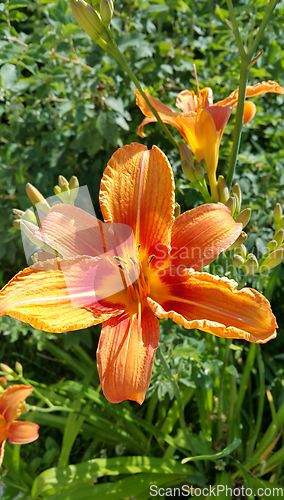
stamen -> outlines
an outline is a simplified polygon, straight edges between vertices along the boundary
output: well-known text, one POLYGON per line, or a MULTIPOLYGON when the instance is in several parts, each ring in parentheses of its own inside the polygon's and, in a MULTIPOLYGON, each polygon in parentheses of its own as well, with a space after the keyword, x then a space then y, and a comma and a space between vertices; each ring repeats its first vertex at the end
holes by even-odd
POLYGON ((197 91, 199 91, 199 87, 197 75, 196 65, 194 64, 193 63, 194 75, 195 73, 195 78, 197 89, 197 91))

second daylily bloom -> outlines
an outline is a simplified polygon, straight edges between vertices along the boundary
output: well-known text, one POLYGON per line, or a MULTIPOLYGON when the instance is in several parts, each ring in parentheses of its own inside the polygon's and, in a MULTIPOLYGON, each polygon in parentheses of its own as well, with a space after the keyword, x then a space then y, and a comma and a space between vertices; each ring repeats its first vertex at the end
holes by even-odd
POLYGON ((53 206, 34 236, 57 250, 64 258, 41 261, 17 274, 0 293, 0 314, 7 314, 46 331, 59 332, 82 329, 103 322, 97 353, 97 361, 103 392, 109 401, 115 403, 128 399, 142 403, 150 381, 154 356, 159 340, 159 318, 170 318, 187 329, 196 328, 220 337, 244 339, 261 344, 275 337, 276 320, 265 297, 248 287, 238 291, 236 282, 199 271, 233 243, 241 233, 242 225, 235 222, 224 205, 208 204, 192 209, 174 219, 174 181, 171 167, 165 155, 155 145, 149 152, 145 146, 135 143, 120 149, 112 156, 102 178, 100 189, 100 205, 105 224, 77 207, 61 204, 53 206))
MULTIPOLYGON (((207 166, 207 172, 210 184, 211 192, 214 201, 218 201, 218 197, 216 183, 216 173, 220 143, 224 130, 233 109, 238 104, 238 89, 231 93, 229 97, 213 105, 213 93, 211 88, 206 88, 197 91, 196 96, 194 91, 185 90, 179 93, 176 100, 176 106, 183 112, 175 112, 145 92, 151 104, 159 115, 162 121, 177 128, 190 147, 193 153, 199 162, 204 159, 207 166)), ((284 89, 277 82, 269 81, 246 87, 246 98, 262 95, 271 92, 273 93, 284 94, 284 89)), ((148 123, 157 121, 147 104, 138 90, 136 90, 136 103, 142 112, 146 117, 138 128, 138 132, 141 137, 145 137, 144 130, 144 126, 148 123)), ((243 123, 246 124, 254 117, 256 109, 254 103, 246 101, 244 105, 243 119, 243 123)))
POLYGON ((38 432, 39 426, 34 423, 26 421, 15 421, 20 415, 22 406, 27 397, 32 393, 34 387, 23 385, 13 385, 4 390, 2 394, 0 394, 0 467, 2 463, 4 455, 4 448, 7 438, 11 444, 26 444, 35 441, 38 437, 38 432))

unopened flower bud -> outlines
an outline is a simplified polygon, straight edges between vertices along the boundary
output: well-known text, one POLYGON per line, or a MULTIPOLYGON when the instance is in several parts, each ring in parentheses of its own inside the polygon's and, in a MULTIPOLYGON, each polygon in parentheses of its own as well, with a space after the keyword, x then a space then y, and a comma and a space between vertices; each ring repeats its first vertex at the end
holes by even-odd
POLYGON ((194 165, 194 161, 193 156, 190 150, 186 144, 184 142, 180 141, 179 144, 179 151, 181 159, 182 162, 186 161, 189 165, 193 167, 194 165))
POLYGON ((21 219, 25 212, 21 210, 17 209, 12 209, 12 213, 16 220, 21 219))
POLYGON ((273 240, 275 240, 279 246, 280 245, 283 243, 284 239, 284 231, 281 227, 275 234, 273 238, 273 240))
POLYGON ((228 200, 227 200, 225 204, 229 209, 231 213, 232 218, 233 217, 235 213, 237 204, 236 197, 234 196, 230 196, 228 200))
POLYGON ((202 166, 201 165, 197 165, 194 167, 194 171, 195 177, 198 181, 202 181, 204 178, 204 170, 202 166))
POLYGON ((239 213, 235 219, 235 222, 240 223, 242 223, 243 229, 245 228, 248 223, 250 219, 251 213, 251 208, 246 208, 239 213))
POLYGON ((226 204, 226 202, 229 198, 229 190, 225 179, 224 176, 220 175, 219 174, 218 181, 218 186, 219 198, 221 203, 226 204))
POLYGON ((50 210, 50 206, 46 200, 43 196, 32 184, 28 183, 26 186, 26 191, 29 198, 32 203, 32 204, 45 213, 48 214, 50 210))
POLYGON ((177 203, 175 203, 174 212, 174 217, 176 218, 180 215, 181 211, 181 208, 179 204, 177 203))
POLYGON ((76 176, 72 176, 69 182, 69 187, 70 189, 74 189, 79 188, 79 182, 77 177, 76 176))
POLYGON ((274 218, 275 230, 278 231, 278 230, 281 226, 282 211, 282 207, 281 207, 280 203, 276 203, 273 214, 274 218))
POLYGON ((265 272, 271 269, 272 269, 281 263, 284 257, 284 249, 280 248, 279 248, 270 253, 262 263, 260 267, 259 272, 265 272))
POLYGON ((100 35, 105 29, 103 24, 99 16, 90 5, 83 0, 70 0, 71 9, 76 19, 79 24, 88 35, 97 43, 100 35))
POLYGON ((227 251, 235 249, 239 247, 245 242, 247 238, 247 235, 243 230, 241 234, 237 239, 228 249, 227 247, 227 251))
POLYGON ((241 209, 242 197, 241 190, 239 184, 235 184, 232 189, 231 192, 231 196, 235 195, 237 200, 236 199, 237 203, 236 208, 236 212, 239 213, 241 209))
POLYGON ((0 362, 0 366, 1 372, 2 372, 6 375, 10 375, 14 374, 14 370, 11 369, 7 364, 1 363, 0 362))
POLYGON ((57 195, 61 193, 61 188, 57 185, 55 186, 54 187, 54 191, 55 195, 57 195))
POLYGON ((245 271, 246 275, 252 275, 256 273, 258 269, 258 263, 257 259, 254 254, 248 254, 248 257, 245 264, 245 271))
POLYGON ((21 378, 23 375, 23 369, 22 365, 18 362, 16 362, 15 365, 15 369, 16 371, 19 375, 21 378))
POLYGON ((235 267, 239 268, 243 266, 244 264, 244 259, 241 255, 235 254, 232 258, 232 262, 235 267))
POLYGON ((64 192, 69 190, 69 184, 67 180, 64 176, 60 175, 59 176, 58 181, 60 189, 61 189, 61 192, 64 192))
POLYGON ((108 26, 113 16, 114 8, 113 1, 111 0, 100 0, 100 13, 103 23, 107 26, 108 26))
POLYGON ((191 182, 195 185, 197 181, 195 177, 195 172, 194 167, 190 165, 187 161, 182 161, 182 170, 184 174, 189 180, 191 182))
POLYGON ((270 252, 274 251, 277 247, 278 246, 277 241, 273 239, 273 240, 270 241, 267 246, 268 252, 270 252))
POLYGON ((235 252, 233 253, 240 255, 245 259, 247 254, 247 250, 245 246, 246 245, 241 244, 239 247, 235 248, 235 252))

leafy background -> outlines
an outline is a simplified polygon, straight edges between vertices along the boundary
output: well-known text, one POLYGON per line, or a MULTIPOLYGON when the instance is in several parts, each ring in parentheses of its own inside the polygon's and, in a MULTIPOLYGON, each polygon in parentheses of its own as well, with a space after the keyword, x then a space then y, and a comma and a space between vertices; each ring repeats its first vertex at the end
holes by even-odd
MULTIPOLYGON (((141 142, 136 130, 143 117, 135 104, 134 87, 115 60, 92 42, 75 21, 68 2, 64 0, 10 0, 0 2, 0 235, 0 286, 4 285, 12 276, 26 265, 19 231, 12 226, 12 208, 26 209, 30 204, 25 192, 26 182, 33 183, 46 197, 51 196, 59 175, 79 177, 80 185, 88 185, 99 218, 98 194, 100 179, 109 158, 118 147, 134 141, 141 142)), ((151 94, 173 109, 177 93, 186 88, 197 89, 192 66, 196 64, 200 87, 208 86, 213 89, 215 102, 224 98, 238 86, 239 57, 232 33, 226 23, 226 2, 167 0, 116 0, 112 30, 117 43, 138 78, 151 94)), ((131 403, 122 403, 118 409, 107 404, 102 397, 94 404, 98 421, 87 424, 73 446, 71 463, 83 462, 94 457, 116 457, 139 454, 152 457, 163 457, 165 452, 165 436, 174 432, 175 442, 166 451, 167 458, 178 459, 183 456, 171 384, 166 379, 160 365, 156 361, 146 403, 140 408, 131 403), (164 436, 150 438, 140 419, 163 431, 164 436)), ((243 208, 251 206, 253 210, 247 246, 259 253, 273 235, 273 209, 276 201, 283 205, 284 187, 283 150, 283 97, 270 94, 254 100, 258 110, 254 120, 244 129, 235 180, 242 186, 243 208)), ((60 391, 67 395, 72 380, 77 395, 85 376, 84 363, 94 372, 90 387, 99 387, 94 360, 100 328, 56 336, 40 332, 5 316, 1 322, 1 360, 12 366, 16 360, 23 364, 26 378, 36 381, 59 398, 60 391)), ((161 327, 165 352, 180 382, 188 425, 197 436, 196 449, 201 453, 214 430, 217 404, 214 383, 221 373, 225 345, 219 340, 194 331, 189 333, 165 321, 161 327)), ((250 71, 249 84, 271 79, 283 85, 284 53, 284 3, 279 1, 260 44, 263 54, 250 71)), ((67 417, 41 413, 36 416, 41 426, 41 439, 20 452, 29 465, 29 472, 33 478, 41 471, 57 464, 62 436, 67 417)), ((265 383, 273 396, 274 409, 279 408, 284 399, 283 350, 283 269, 279 269, 272 304, 280 326, 278 339, 262 348, 265 365, 265 383)), ((182 174, 179 156, 154 123, 146 129, 148 135, 144 142, 149 148, 156 143, 169 157, 175 173, 177 200, 184 211, 203 202, 182 174)), ((234 4, 243 37, 248 37, 250 26, 259 26, 267 2, 263 0, 238 0, 234 4)), ((231 351, 227 375, 234 377, 239 387, 248 350, 247 344, 240 342, 231 351)), ((254 371, 245 400, 252 400, 250 410, 244 405, 243 441, 250 433, 250 419, 260 391, 254 371)), ((232 117, 223 137, 218 172, 225 175, 231 148, 234 118, 232 117)), ((231 467, 227 462, 208 466, 207 475, 212 484, 231 467)), ((215 452, 225 446, 226 432, 225 425, 214 445, 215 452)), ((263 416, 263 433, 271 418, 271 406, 267 404, 263 416)), ((5 488, 5 499, 12 498, 17 490, 10 485, 5 488)), ((281 469, 277 476, 279 484, 284 484, 281 469)), ((178 132, 171 130, 178 141, 178 132)))

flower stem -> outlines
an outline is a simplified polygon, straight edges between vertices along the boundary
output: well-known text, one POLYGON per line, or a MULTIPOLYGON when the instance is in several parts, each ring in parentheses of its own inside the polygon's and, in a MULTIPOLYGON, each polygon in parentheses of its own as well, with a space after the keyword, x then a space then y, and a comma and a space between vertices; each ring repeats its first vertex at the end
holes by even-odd
POLYGON ((248 67, 249 61, 246 55, 241 62, 240 71, 239 88, 239 92, 237 110, 233 141, 227 177, 226 180, 229 189, 230 189, 233 177, 240 145, 242 128, 243 116, 243 111, 246 93, 246 86, 248 74, 248 67))
POLYGON ((246 84, 249 70, 251 66, 251 61, 256 50, 262 35, 270 17, 278 1, 279 0, 270 0, 263 19, 255 37, 246 51, 242 42, 233 6, 232 0, 227 0, 227 5, 231 22, 231 25, 239 51, 241 59, 239 89, 239 95, 234 133, 233 144, 230 159, 227 178, 226 181, 229 188, 230 188, 232 181, 236 164, 237 157, 240 145, 241 135, 242 130, 243 112, 246 90, 246 84))
POLYGON ((151 104, 137 78, 130 68, 125 58, 119 49, 117 45, 109 33, 109 37, 111 42, 111 46, 112 48, 111 53, 115 59, 119 62, 121 66, 126 72, 141 94, 152 112, 157 120, 159 124, 166 134, 173 145, 178 149, 180 148, 164 122, 161 119, 159 115, 155 109, 151 104))

